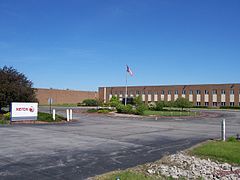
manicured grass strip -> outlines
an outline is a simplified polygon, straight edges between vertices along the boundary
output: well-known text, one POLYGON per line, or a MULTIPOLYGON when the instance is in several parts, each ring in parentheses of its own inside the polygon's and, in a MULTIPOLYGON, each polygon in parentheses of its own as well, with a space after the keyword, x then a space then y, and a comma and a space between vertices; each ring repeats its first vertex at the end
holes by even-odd
POLYGON ((146 110, 145 112, 144 110, 144 115, 148 115, 146 116, 150 115, 165 116, 194 116, 199 114, 194 112, 178 111, 156 111, 146 110))
POLYGON ((142 173, 133 172, 129 171, 122 171, 120 172, 116 172, 110 173, 100 176, 93 178, 96 180, 116 180, 118 176, 120 180, 150 180, 159 179, 161 178, 156 178, 155 176, 155 178, 147 176, 146 176, 142 173))
POLYGON ((240 142, 220 142, 214 141, 216 142, 210 142, 197 147, 190 152, 192 155, 196 155, 204 158, 208 158, 222 162, 224 162, 236 164, 240 165, 240 142))
POLYGON ((56 120, 54 120, 52 119, 52 115, 48 113, 39 112, 38 115, 38 121, 52 122, 56 122, 60 121, 65 120, 65 118, 61 116, 57 115, 56 116, 56 120))

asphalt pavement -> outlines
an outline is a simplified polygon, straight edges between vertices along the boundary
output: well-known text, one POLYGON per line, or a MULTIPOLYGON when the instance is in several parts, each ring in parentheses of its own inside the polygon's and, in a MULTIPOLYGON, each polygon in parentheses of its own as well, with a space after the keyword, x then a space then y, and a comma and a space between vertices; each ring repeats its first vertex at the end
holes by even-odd
MULTIPOLYGON (((230 111, 220 111, 214 112, 208 111, 209 115, 205 117, 183 118, 161 118, 157 120, 154 118, 120 117, 80 113, 78 108, 74 108, 74 112, 73 116, 76 121, 68 124, 42 125, 38 124, 34 125, 8 125, 0 127, 0 135, 1 139, 0 148, 0 179, 39 179, 43 180, 54 179, 84 179, 113 170, 124 169, 149 162, 157 160, 166 154, 170 154, 190 147, 200 142, 210 139, 220 138, 221 119, 226 119, 227 136, 235 135, 240 132, 240 112, 230 111)), ((57 113, 65 115, 65 108, 56 108, 57 113)), ((47 111, 47 108, 41 108, 41 111, 47 111)))

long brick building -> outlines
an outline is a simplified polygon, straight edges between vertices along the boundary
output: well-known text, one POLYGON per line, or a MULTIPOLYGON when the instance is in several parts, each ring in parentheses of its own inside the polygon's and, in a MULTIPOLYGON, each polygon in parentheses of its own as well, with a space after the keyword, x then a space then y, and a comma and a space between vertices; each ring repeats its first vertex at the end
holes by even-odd
MULTIPOLYGON (((134 86, 128 87, 127 97, 132 97, 141 96, 142 100, 146 103, 161 101, 174 101, 179 97, 183 97, 188 99, 196 106, 220 107, 221 106, 240 106, 240 84, 210 84, 206 85, 182 85, 160 86, 134 86)), ((117 96, 122 101, 125 96, 125 87, 99 87, 99 99, 105 102, 109 102, 112 96, 117 96)))

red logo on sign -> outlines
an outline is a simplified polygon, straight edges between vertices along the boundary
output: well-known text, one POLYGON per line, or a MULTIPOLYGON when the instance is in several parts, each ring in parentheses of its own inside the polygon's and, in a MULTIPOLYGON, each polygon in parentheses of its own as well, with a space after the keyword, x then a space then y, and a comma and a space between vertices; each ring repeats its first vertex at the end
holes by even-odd
POLYGON ((16 111, 27 111, 34 112, 34 108, 32 107, 28 108, 23 107, 19 108, 16 108, 16 111))
POLYGON ((34 108, 32 107, 30 107, 29 110, 30 112, 34 112, 34 108))

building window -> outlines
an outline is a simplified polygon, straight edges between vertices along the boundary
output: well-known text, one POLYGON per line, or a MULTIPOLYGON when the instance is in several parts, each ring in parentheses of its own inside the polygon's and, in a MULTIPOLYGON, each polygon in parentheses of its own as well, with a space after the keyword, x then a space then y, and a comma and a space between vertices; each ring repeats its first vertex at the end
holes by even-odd
POLYGON ((191 91, 190 89, 189 94, 192 95, 193 93, 192 89, 191 91))
POLYGON ((136 91, 136 95, 139 95, 140 93, 140 91, 136 91))
POLYGON ((205 102, 205 106, 209 106, 209 102, 205 102))
POLYGON ((175 90, 175 95, 178 95, 178 90, 175 90))
POLYGON ((234 94, 234 90, 231 89, 230 92, 231 96, 232 95, 234 94))
POLYGON ((230 102, 230 106, 234 106, 234 102, 230 102))
POLYGON ((158 92, 154 92, 154 95, 158 95, 158 92))
POLYGON ((186 90, 183 90, 182 93, 184 96, 186 94, 186 90))
POLYGON ((226 93, 226 92, 223 88, 221 91, 222 96, 223 95, 227 94, 226 93))
POLYGON ((206 90, 204 92, 206 95, 210 93, 208 92, 210 91, 206 90))
POLYGON ((161 93, 163 96, 165 92, 164 91, 163 89, 161 92, 161 93))
POLYGON ((197 106, 201 106, 201 102, 197 102, 196 104, 197 106))
POLYGON ((120 95, 124 94, 122 93, 124 92, 120 91, 120 95))
POLYGON ((201 91, 200 90, 196 90, 196 94, 199 94, 197 95, 201 94, 201 91))
POLYGON ((226 103, 225 102, 221 102, 221 106, 226 106, 226 103))
POLYGON ((217 102, 213 102, 213 107, 217 107, 217 102))
POLYGON ((212 93, 212 94, 216 95, 214 94, 217 94, 217 90, 213 90, 212 93))
POLYGON ((143 90, 142 95, 145 95, 145 92, 143 90))
POLYGON ((152 95, 152 92, 148 91, 148 95, 152 95))
POLYGON ((169 89, 168 94, 171 95, 171 91, 169 89))

